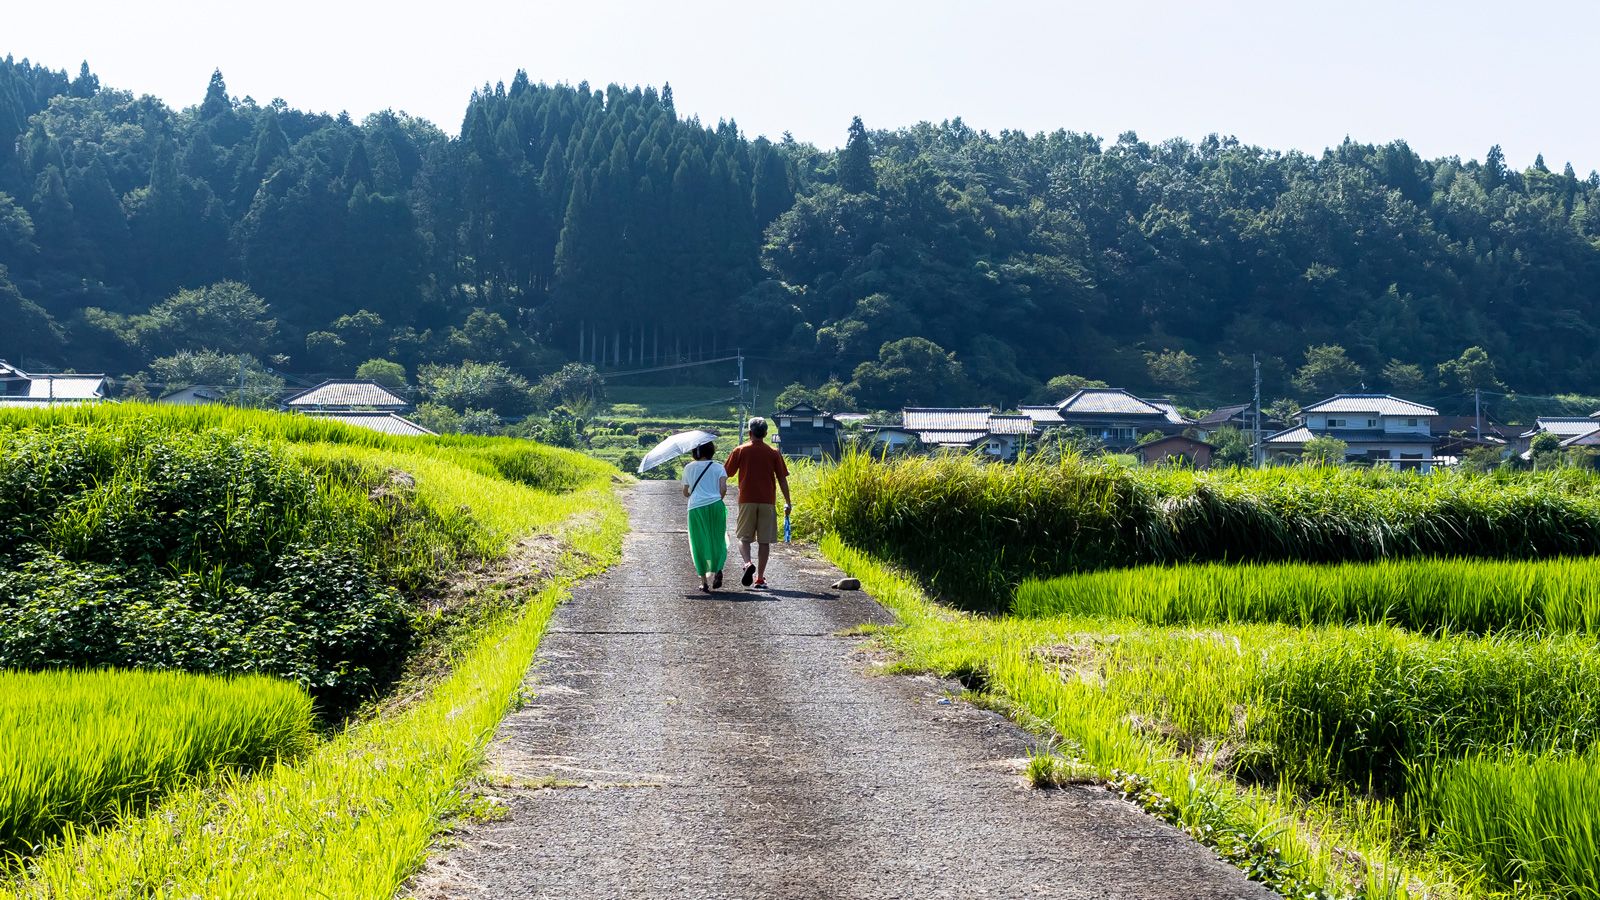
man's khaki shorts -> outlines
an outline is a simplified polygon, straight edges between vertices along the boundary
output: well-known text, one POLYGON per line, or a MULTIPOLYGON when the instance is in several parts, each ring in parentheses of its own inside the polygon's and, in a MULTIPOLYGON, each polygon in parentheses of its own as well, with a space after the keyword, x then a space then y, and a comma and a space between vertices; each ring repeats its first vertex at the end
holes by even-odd
POLYGON ((740 541, 754 541, 764 544, 776 543, 778 539, 778 531, 775 504, 739 503, 738 511, 736 535, 740 541))

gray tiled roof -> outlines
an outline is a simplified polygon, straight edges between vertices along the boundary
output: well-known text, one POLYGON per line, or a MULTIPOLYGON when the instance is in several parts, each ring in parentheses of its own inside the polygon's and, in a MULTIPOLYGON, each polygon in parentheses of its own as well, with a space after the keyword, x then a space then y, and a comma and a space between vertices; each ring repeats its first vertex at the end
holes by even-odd
POLYGON ((56 401, 93 400, 102 399, 106 380, 103 374, 38 374, 24 373, 8 365, 9 369, 26 380, 26 392, 5 396, 6 400, 21 404, 56 401))
POLYGON ((395 413, 384 411, 308 411, 306 415, 317 418, 334 421, 391 435, 402 436, 417 436, 432 435, 436 433, 395 413))
POLYGON ((1263 443, 1277 445, 1301 445, 1314 437, 1321 436, 1334 438, 1352 446, 1367 444, 1435 445, 1438 439, 1430 433, 1416 433, 1410 432, 1392 433, 1377 429, 1348 430, 1342 429, 1317 433, 1302 425, 1290 428, 1264 438, 1263 443))
POLYGON ((1035 423, 1041 425, 1056 425, 1063 424, 1060 414, 1055 406, 1019 406, 1018 410, 1020 414, 1028 416, 1035 423))
POLYGON ((1250 410, 1252 404, 1237 404, 1219 408, 1197 420, 1196 424, 1202 426, 1219 426, 1228 422, 1232 419, 1250 410))
POLYGON ((1033 430, 1034 422, 1032 418, 1026 415, 1002 415, 996 414, 989 417, 989 434, 1028 434, 1033 430))
POLYGON ((1296 426, 1266 437, 1262 439, 1264 444, 1293 445, 1297 446, 1305 443, 1316 436, 1305 426, 1296 426))
POLYGON ((1586 433, 1571 437, 1563 440, 1560 446, 1564 447, 1581 446, 1600 446, 1600 423, 1596 423, 1596 427, 1592 430, 1586 433))
POLYGON ((973 408, 906 408, 902 410, 902 422, 910 430, 986 430, 993 411, 985 406, 973 408))
POLYGON ((1062 415, 1073 414, 1159 415, 1166 418, 1166 410, 1120 389, 1081 389, 1056 406, 1062 415))
POLYGON ((1437 409, 1385 394, 1340 394, 1302 408, 1301 413, 1370 413, 1379 415, 1424 417, 1438 415, 1437 409))
POLYGON ((924 444, 942 446, 966 445, 987 437, 990 433, 986 430, 944 430, 918 431, 918 438, 924 444))
POLYGON ((1161 409, 1170 423, 1184 425, 1193 424, 1193 421, 1181 414, 1177 409, 1175 403, 1167 399, 1154 399, 1145 401, 1161 409))
POLYGON ((1535 428, 1524 433, 1522 437, 1530 437, 1541 432, 1549 432, 1565 438, 1584 435, 1600 426, 1595 419, 1582 417, 1540 417, 1536 419, 1535 428))
POLYGON ((318 408, 402 408, 408 405, 408 401, 375 382, 351 380, 331 380, 291 396, 284 401, 285 406, 295 409, 318 408))

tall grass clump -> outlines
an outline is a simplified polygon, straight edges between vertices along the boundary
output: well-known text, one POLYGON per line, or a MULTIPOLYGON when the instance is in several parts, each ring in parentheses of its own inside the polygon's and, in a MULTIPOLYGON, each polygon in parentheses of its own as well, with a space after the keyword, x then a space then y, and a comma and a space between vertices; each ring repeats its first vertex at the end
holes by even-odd
POLYGON ((100 670, 38 673, 0 672, 0 853, 0 857, 24 853, 68 826, 89 824, 131 810, 195 777, 221 770, 248 770, 304 753, 312 744, 311 698, 295 684, 263 676, 216 678, 177 673, 100 670))
POLYGON ((1600 554, 1600 480, 1591 475, 1533 473, 1489 476, 1447 471, 1428 475, 1339 467, 1306 467, 1198 472, 1120 467, 1094 459, 1026 460, 1010 467, 950 456, 881 460, 855 453, 804 478, 800 526, 813 534, 836 533, 854 545, 912 569, 946 600, 971 608, 1003 610, 1022 579, 1135 565, 1205 562, 1337 562, 1444 556, 1524 559, 1600 554))
POLYGON ((1101 568, 1125 562, 1128 554, 1164 542, 1158 503, 1150 488, 1125 470, 1071 457, 1057 464, 1021 463, 1015 466, 983 465, 956 456, 914 457, 884 463, 862 453, 851 453, 832 468, 815 471, 797 508, 801 528, 815 534, 834 533, 847 542, 914 570, 940 594, 965 605, 999 609, 1022 573, 1101 568))
POLYGON ((1315 787, 1345 785, 1399 797, 1414 773, 1448 759, 1492 751, 1585 752, 1600 740, 1600 655, 1592 639, 1577 637, 1425 638, 1385 627, 1311 632, 1273 648, 1260 671, 1252 704, 1261 714, 1251 734, 1272 746, 1274 772, 1294 784, 1315 787))
POLYGON ((1126 617, 1157 625, 1215 623, 1277 623, 1300 625, 1387 623, 1425 632, 1440 629, 1485 633, 1506 630, 1600 633, 1600 558, 1564 558, 1534 561, 1412 559, 1326 565, 1297 563, 1215 564, 1140 567, 1024 581, 1017 590, 1012 612, 1027 617, 1062 615, 1126 617))
POLYGON ((1600 754, 1579 755, 1512 754, 1504 757, 1476 756, 1440 768, 1416 804, 1426 809, 1432 842, 1468 870, 1481 874, 1495 887, 1508 892, 1521 891, 1546 897, 1600 899, 1600 754))

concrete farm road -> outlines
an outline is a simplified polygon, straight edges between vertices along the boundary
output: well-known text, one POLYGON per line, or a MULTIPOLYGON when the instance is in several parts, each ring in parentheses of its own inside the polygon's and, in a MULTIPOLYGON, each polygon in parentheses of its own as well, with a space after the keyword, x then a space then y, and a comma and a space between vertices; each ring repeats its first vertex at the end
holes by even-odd
POLYGON ((675 483, 645 482, 629 489, 630 530, 620 565, 581 586, 556 614, 527 681, 535 699, 504 721, 489 751, 493 789, 510 807, 503 819, 465 827, 413 885, 418 898, 998 898, 1249 898, 1275 897, 1181 833, 1098 788, 1030 791, 1018 772, 1030 739, 1003 718, 959 702, 940 704, 952 686, 932 679, 876 676, 859 640, 838 633, 864 623, 891 623, 894 617, 863 594, 830 591, 838 571, 792 547, 775 547, 768 592, 739 589, 737 556, 729 556, 729 588, 708 599, 690 570, 682 500, 675 483))

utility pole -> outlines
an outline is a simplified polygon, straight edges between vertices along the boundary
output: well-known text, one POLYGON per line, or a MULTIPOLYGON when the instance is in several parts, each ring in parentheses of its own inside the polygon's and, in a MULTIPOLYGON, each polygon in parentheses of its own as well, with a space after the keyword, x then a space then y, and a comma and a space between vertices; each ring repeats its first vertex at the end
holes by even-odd
POLYGON ((1475 415, 1476 437, 1480 443, 1482 439, 1481 393, 1481 388, 1474 388, 1475 402, 1475 415))
POLYGON ((1258 468, 1262 465, 1261 439, 1261 380, 1259 360, 1256 354, 1252 354, 1252 359, 1254 374, 1254 387, 1252 409, 1252 466, 1258 468))
POLYGON ((738 378, 733 384, 737 387, 738 394, 739 420, 738 424, 739 436, 739 443, 743 445, 745 438, 745 427, 747 419, 746 410, 746 381, 744 373, 744 358, 742 354, 742 348, 737 350, 738 378))

